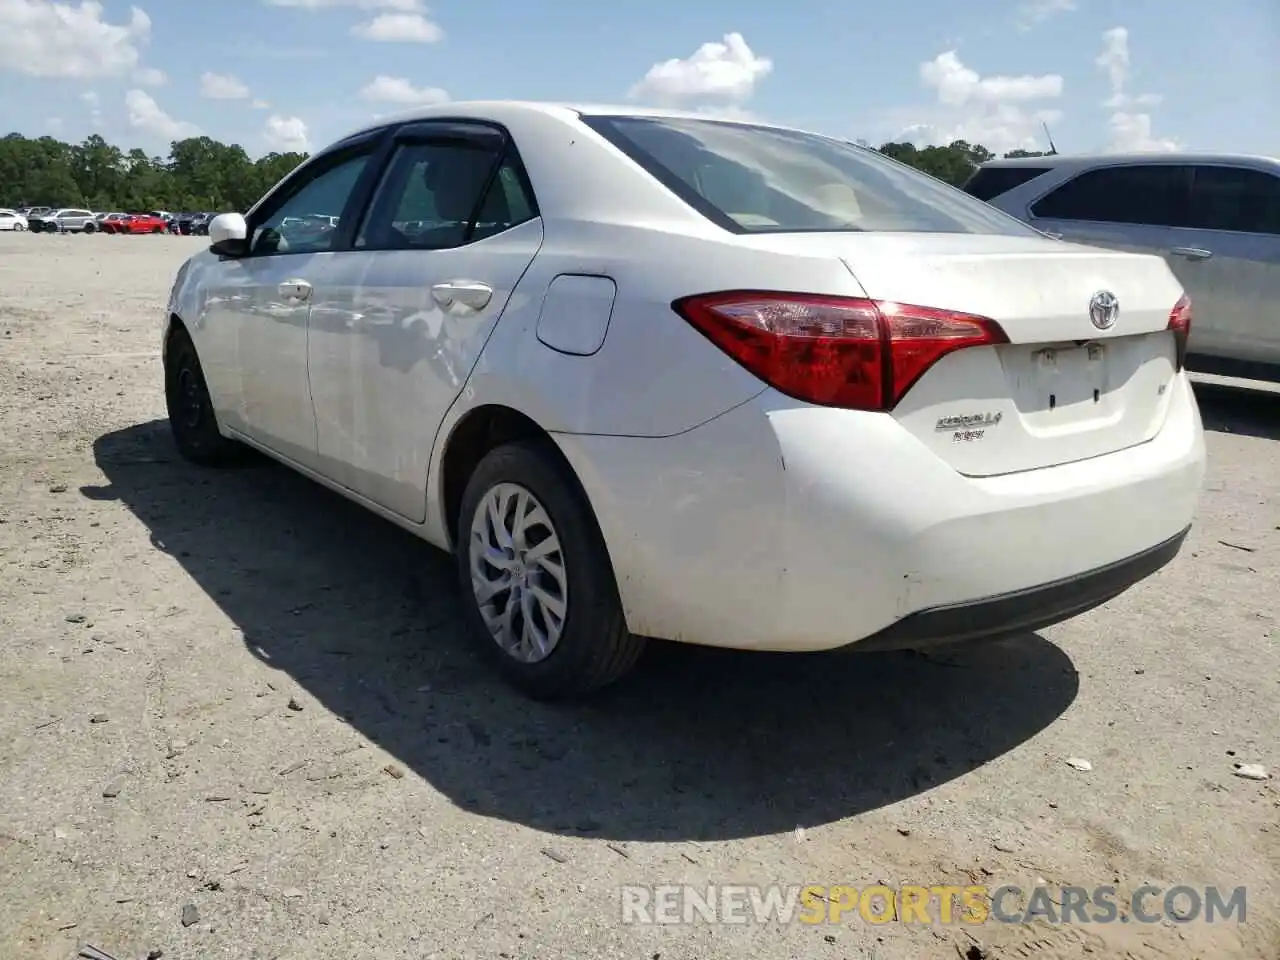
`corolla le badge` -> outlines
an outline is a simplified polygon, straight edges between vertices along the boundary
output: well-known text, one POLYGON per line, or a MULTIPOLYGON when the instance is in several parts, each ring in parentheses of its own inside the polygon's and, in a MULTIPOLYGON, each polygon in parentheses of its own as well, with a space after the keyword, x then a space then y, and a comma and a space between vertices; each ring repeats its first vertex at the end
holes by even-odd
POLYGON ((1002 420, 1002 412, 996 411, 963 415, 953 415, 940 418, 936 423, 935 429, 939 431, 975 429, 982 429, 994 426, 1002 420))
POLYGON ((1098 330, 1107 330, 1113 327, 1118 320, 1119 310, 1119 301, 1111 291, 1101 290, 1094 294, 1089 303, 1089 315, 1092 323, 1098 330))

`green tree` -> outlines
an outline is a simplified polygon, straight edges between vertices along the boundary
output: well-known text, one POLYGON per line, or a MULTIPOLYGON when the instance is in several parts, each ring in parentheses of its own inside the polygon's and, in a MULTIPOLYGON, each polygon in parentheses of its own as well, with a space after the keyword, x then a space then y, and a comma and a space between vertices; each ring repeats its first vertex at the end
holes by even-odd
POLYGON ((153 158, 140 148, 125 150, 94 134, 75 146, 50 137, 28 138, 14 132, 0 139, 0 206, 87 206, 99 211, 185 210, 246 211, 268 190, 306 159, 306 153, 270 154, 253 161, 240 144, 225 144, 206 136, 171 142, 167 156, 153 158))

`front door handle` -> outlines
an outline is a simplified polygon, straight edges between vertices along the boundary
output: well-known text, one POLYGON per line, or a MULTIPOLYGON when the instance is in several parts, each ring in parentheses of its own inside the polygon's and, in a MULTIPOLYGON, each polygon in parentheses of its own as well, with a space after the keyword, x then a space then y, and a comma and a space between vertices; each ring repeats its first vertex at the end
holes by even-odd
POLYGON ((1171 253, 1189 260, 1195 260, 1197 261, 1210 259, 1213 255, 1212 251, 1206 249, 1193 247, 1176 247, 1171 250, 1171 253))
POLYGON ((480 310, 487 306, 493 296, 493 288, 482 282, 467 280, 454 280, 436 284, 431 287, 432 297, 441 308, 447 310, 459 304, 474 310, 480 310))
POLYGON ((312 285, 304 280, 285 280, 278 285, 279 296, 287 300, 299 300, 304 301, 310 298, 312 291, 312 285))

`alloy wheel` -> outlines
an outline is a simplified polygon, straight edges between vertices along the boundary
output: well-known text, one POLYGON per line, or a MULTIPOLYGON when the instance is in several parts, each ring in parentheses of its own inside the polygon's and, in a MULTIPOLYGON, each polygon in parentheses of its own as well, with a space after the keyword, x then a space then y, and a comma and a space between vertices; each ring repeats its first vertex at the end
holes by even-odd
POLYGON ((568 609, 568 584, 561 542, 548 511, 527 487, 513 483, 498 483, 487 492, 473 514, 468 547, 472 589, 484 623, 498 646, 516 661, 532 664, 546 659, 555 649, 564 630, 568 609))

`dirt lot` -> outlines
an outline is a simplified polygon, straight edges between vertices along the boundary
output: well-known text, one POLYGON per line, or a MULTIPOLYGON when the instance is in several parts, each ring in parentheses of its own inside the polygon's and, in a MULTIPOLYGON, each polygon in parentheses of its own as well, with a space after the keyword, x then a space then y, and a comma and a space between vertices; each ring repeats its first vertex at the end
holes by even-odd
POLYGON ((630 682, 587 706, 532 706, 496 683, 461 638, 449 562, 429 547, 271 463, 206 473, 177 460, 164 419, 157 349, 160 316, 175 267, 202 242, 190 238, 0 236, 0 957, 66 960, 88 942, 123 960, 162 950, 164 958, 728 958, 1181 957, 1280 958, 1280 781, 1252 782, 1234 775, 1233 763, 1280 764, 1280 393, 1201 388, 1211 459, 1209 484, 1190 544, 1170 568, 1101 609, 1036 637, 922 657, 778 657, 659 647, 630 682), (851 914, 835 925, 623 925, 618 890, 623 884, 1037 884, 1247 886, 1247 921, 1072 926, 867 924, 851 914))

